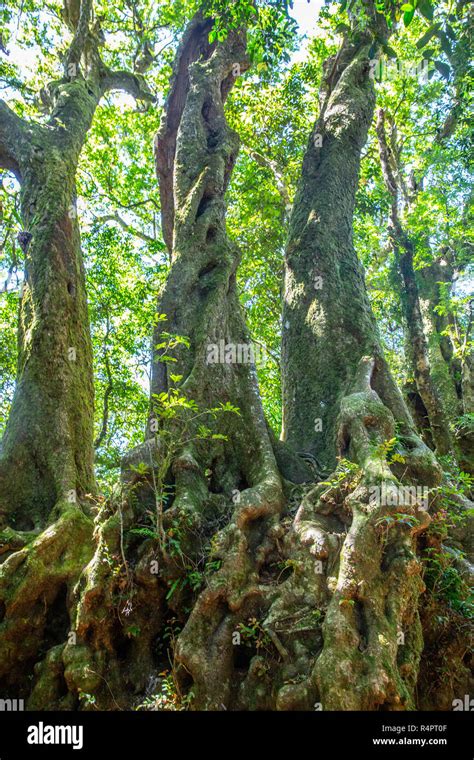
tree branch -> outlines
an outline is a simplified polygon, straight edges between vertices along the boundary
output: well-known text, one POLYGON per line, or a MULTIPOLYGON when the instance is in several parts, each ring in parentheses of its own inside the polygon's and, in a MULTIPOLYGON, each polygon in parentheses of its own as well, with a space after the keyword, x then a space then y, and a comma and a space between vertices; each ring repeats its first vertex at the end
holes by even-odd
POLYGON ((113 379, 110 366, 108 350, 108 341, 111 331, 109 317, 107 314, 106 331, 104 339, 104 362, 107 378, 107 385, 104 394, 101 429, 94 443, 94 448, 97 449, 102 443, 106 437, 108 429, 109 409, 109 398, 113 390, 113 379))
POLYGON ((104 224, 111 221, 116 222, 123 230, 136 237, 146 242, 150 242, 154 243, 159 242, 157 239, 138 230, 128 223, 116 212, 115 213, 101 216, 96 216, 95 221, 101 224, 104 224))
POLYGON ((86 44, 89 34, 89 24, 92 16, 93 0, 81 0, 79 17, 72 42, 65 57, 64 68, 64 73, 67 78, 71 73, 71 67, 75 66, 79 66, 86 44))
POLYGON ((213 23, 211 19, 204 19, 199 11, 188 24, 178 49, 173 67, 173 72, 164 112, 160 126, 155 138, 155 157, 156 171, 159 182, 163 236, 169 252, 171 256, 173 241, 174 213, 174 200, 173 173, 178 131, 189 87, 189 74, 190 64, 200 58, 207 59, 210 54, 209 34, 213 23))
POLYGON ((126 92, 136 99, 153 103, 156 101, 156 97, 148 88, 141 76, 124 70, 106 70, 102 78, 101 85, 102 93, 113 90, 120 90, 126 92))
POLYGON ((243 146, 244 151, 261 166, 270 170, 272 173, 275 180, 276 186, 282 200, 286 214, 291 211, 291 203, 287 186, 284 179, 283 174, 278 165, 277 162, 267 157, 255 150, 247 146, 243 146))
POLYGON ((379 144, 381 167, 384 180, 387 189, 392 199, 392 207, 391 214, 393 227, 397 227, 398 223, 398 187, 392 167, 391 158, 391 152, 387 142, 385 131, 385 114, 384 109, 380 108, 377 115, 376 132, 379 144))
POLYGON ((274 362, 279 369, 280 367, 280 360, 276 353, 269 349, 267 345, 258 339, 253 335, 251 335, 251 340, 262 348, 270 357, 274 362))

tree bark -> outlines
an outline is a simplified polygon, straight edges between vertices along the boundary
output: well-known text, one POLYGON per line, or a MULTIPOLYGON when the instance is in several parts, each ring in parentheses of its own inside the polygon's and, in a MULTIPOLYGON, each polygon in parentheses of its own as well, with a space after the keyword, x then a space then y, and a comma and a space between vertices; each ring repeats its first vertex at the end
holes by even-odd
POLYGON ((423 320, 433 381, 442 397, 444 406, 453 423, 462 412, 461 366, 454 356, 453 346, 448 336, 444 333, 453 321, 452 315, 440 315, 437 310, 441 304, 440 289, 440 283, 446 284, 451 292, 453 281, 453 267, 447 262, 435 261, 431 264, 418 271, 418 285, 420 297, 420 304, 423 320))
POLYGON ((46 126, 20 119, 3 102, 0 106, 0 164, 15 173, 21 184, 21 211, 23 228, 18 240, 25 254, 25 269, 18 330, 19 355, 15 394, 0 451, 0 523, 27 530, 44 526, 54 506, 61 508, 95 491, 93 464, 93 388, 92 357, 84 273, 75 201, 75 176, 78 159, 97 106, 104 92, 118 88, 150 100, 150 93, 143 91, 137 78, 125 72, 108 70, 103 64, 97 51, 97 42, 90 31, 92 2, 66 3, 66 18, 75 35, 65 60, 63 78, 50 84, 51 113, 46 126))
POLYGON ((96 492, 93 465, 93 384, 92 355, 83 264, 75 202, 75 175, 80 153, 100 99, 107 90, 119 88, 144 99, 152 99, 136 77, 125 72, 108 70, 99 57, 96 40, 90 29, 92 6, 90 0, 65 2, 65 17, 75 36, 64 61, 64 76, 48 86, 51 108, 46 124, 21 119, 4 103, 0 101, 0 165, 13 172, 21 184, 21 213, 23 228, 18 238, 26 260, 18 330, 19 353, 16 389, 0 452, 0 688, 4 691, 16 687, 21 696, 31 696, 33 704, 73 707, 78 697, 65 687, 63 651, 74 614, 76 584, 85 566, 91 560, 93 524, 87 496, 96 492))
MULTIPOLYGON (((95 490, 93 467, 93 398, 92 355, 79 231, 75 207, 75 171, 78 155, 78 149, 56 131, 48 136, 47 129, 24 125, 22 139, 17 147, 22 181, 22 217, 24 230, 20 235, 25 257, 25 271, 19 323, 19 349, 17 382, 11 410, 2 444, 0 466, 1 506, 13 528, 29 530, 43 525, 51 510, 58 502, 79 499, 95 490)), ((84 104, 92 116, 96 99, 86 95, 84 104)))
MULTIPOLYGON (((283 437, 296 451, 313 455, 323 470, 330 471, 335 465, 338 414, 341 400, 350 386, 362 356, 369 355, 376 357, 375 385, 381 397, 404 425, 410 426, 410 418, 385 363, 364 283, 364 273, 354 251, 352 224, 361 153, 373 115, 375 98, 368 57, 373 38, 369 31, 355 31, 345 39, 336 57, 326 62, 321 97, 321 112, 310 137, 303 163, 302 173, 292 213, 286 253, 282 335, 283 437)), ((383 35, 388 36, 382 22, 376 19, 383 35)))
POLYGON ((442 455, 455 453, 454 443, 450 432, 449 419, 444 406, 442 397, 433 379, 430 365, 428 347, 425 335, 418 287, 414 267, 414 248, 412 240, 403 228, 398 215, 398 189, 391 163, 391 153, 386 139, 383 109, 379 109, 377 121, 377 132, 379 143, 382 169, 386 186, 392 200, 389 232, 397 266, 401 280, 401 299, 403 307, 406 336, 406 349, 419 394, 427 411, 432 438, 438 454, 442 455))
POLYGON ((225 234, 225 194, 238 150, 238 136, 227 126, 223 110, 226 97, 237 75, 247 67, 244 32, 231 32, 227 40, 216 47, 207 43, 209 25, 198 18, 187 32, 179 54, 165 116, 157 140, 157 162, 167 242, 170 247, 172 265, 157 311, 167 317, 164 326, 158 325, 153 343, 158 344, 162 330, 190 338, 190 348, 176 353, 177 364, 162 364, 159 352, 155 353, 151 389, 155 395, 172 387, 171 372, 183 375, 178 388, 205 409, 230 401, 240 411, 219 428, 228 440, 203 452, 193 446, 174 463, 176 497, 167 519, 179 521, 186 512, 205 529, 205 502, 211 497, 215 480, 230 517, 215 539, 223 566, 200 595, 176 645, 177 660, 193 678, 197 706, 218 710, 231 699, 234 672, 231 636, 259 595, 254 581, 265 559, 265 548, 260 546, 262 536, 276 522, 283 499, 282 487, 263 414, 253 363, 209 363, 209 349, 223 341, 226 346, 251 346, 237 293, 235 273, 241 255, 225 234), (208 467, 212 470, 212 484, 207 484, 200 474, 208 467))
MULTIPOLYGON (((417 603, 424 588, 416 545, 431 518, 417 499, 410 503, 400 496, 401 482, 436 487, 442 476, 431 452, 421 441, 384 358, 365 287, 362 270, 352 244, 352 219, 360 156, 373 115, 374 95, 367 56, 373 39, 369 31, 359 36, 353 32, 345 40, 336 58, 325 65, 320 116, 309 141, 291 219, 286 261, 283 319, 283 436, 296 450, 312 454, 324 470, 333 467, 338 455, 344 458, 337 473, 304 497, 287 538, 286 552, 299 566, 284 585, 267 619, 278 622, 293 615, 308 620, 308 609, 297 595, 304 586, 310 606, 315 604, 324 614, 322 626, 312 623, 316 652, 302 634, 283 638, 285 648, 301 653, 301 678, 298 685, 281 687, 276 703, 282 709, 308 709, 316 698, 327 709, 410 709, 416 702, 415 692, 423 644, 417 603), (392 532, 386 545, 379 526, 398 523, 397 513, 407 514, 412 529, 392 532), (390 438, 398 441, 402 465, 376 455, 390 438), (382 486, 394 494, 393 500, 371 500, 369 493, 382 486), (346 459, 356 465, 355 471, 343 463, 346 459), (314 576, 314 561, 319 561, 318 576, 314 576)), ((378 30, 378 41, 387 37, 378 30)))

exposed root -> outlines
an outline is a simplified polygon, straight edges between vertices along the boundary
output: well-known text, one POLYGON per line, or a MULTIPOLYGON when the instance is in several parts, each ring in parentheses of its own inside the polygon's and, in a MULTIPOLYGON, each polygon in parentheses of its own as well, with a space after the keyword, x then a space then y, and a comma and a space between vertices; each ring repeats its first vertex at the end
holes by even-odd
POLYGON ((14 544, 6 542, 10 549, 0 568, 0 681, 7 692, 12 688, 21 690, 21 695, 28 696, 29 683, 27 676, 32 674, 33 666, 41 660, 51 648, 64 643, 71 628, 70 612, 74 586, 92 554, 92 521, 86 517, 78 506, 63 505, 64 510, 58 520, 37 536, 24 536, 24 546, 16 551, 14 545, 20 538, 16 535, 14 544))

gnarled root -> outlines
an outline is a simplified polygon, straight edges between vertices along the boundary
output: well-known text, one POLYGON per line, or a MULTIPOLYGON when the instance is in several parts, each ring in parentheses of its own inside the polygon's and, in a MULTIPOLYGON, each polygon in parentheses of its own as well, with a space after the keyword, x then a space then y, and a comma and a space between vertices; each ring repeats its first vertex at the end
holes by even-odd
MULTIPOLYGON (((17 533, 12 544, 12 531, 4 531, 3 548, 10 547, 3 555, 4 560, 0 567, 0 682, 6 692, 15 689, 14 697, 28 696, 29 681, 27 676, 32 675, 35 664, 35 679, 41 680, 41 661, 45 656, 45 663, 59 660, 57 646, 63 645, 71 629, 70 610, 74 587, 84 567, 91 557, 92 520, 83 513, 78 505, 64 504, 58 507, 60 517, 36 537, 26 533, 23 537, 24 545, 17 549, 21 536, 17 533)), ((47 689, 53 706, 60 707, 60 696, 65 694, 64 685, 59 674, 55 691, 50 678, 47 689)))

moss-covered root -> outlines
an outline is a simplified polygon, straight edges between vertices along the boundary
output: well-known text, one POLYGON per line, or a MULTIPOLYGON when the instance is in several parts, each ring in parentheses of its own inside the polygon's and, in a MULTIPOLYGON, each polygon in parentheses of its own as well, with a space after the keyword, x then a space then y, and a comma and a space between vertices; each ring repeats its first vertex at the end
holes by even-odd
POLYGON ((217 710, 235 708, 238 699, 237 692, 241 681, 234 668, 235 643, 233 639, 241 622, 259 610, 264 602, 264 595, 259 585, 259 571, 264 564, 272 545, 272 538, 277 530, 278 516, 281 509, 281 489, 277 473, 270 473, 259 485, 242 492, 231 521, 217 536, 214 556, 221 558, 222 565, 218 572, 211 578, 207 587, 199 596, 188 620, 177 641, 176 660, 193 679, 194 707, 198 709, 217 710))
POLYGON ((146 541, 133 558, 133 570, 125 557, 124 534, 133 521, 133 514, 126 504, 123 505, 103 520, 99 514, 94 535, 94 551, 75 588, 74 599, 75 616, 74 625, 75 636, 72 641, 68 641, 62 654, 65 681, 70 692, 78 696, 81 707, 112 710, 129 709, 138 693, 145 693, 148 679, 155 669, 152 654, 153 641, 163 624, 164 598, 166 591, 150 568, 152 553, 146 541))
MULTIPOLYGON (((0 682, 3 691, 19 690, 13 696, 27 698, 31 685, 41 679, 41 666, 35 667, 44 657, 55 658, 47 651, 65 643, 72 628, 69 613, 74 587, 83 569, 90 559, 92 552, 92 521, 84 515, 80 508, 69 504, 60 509, 61 515, 58 520, 37 536, 27 535, 23 546, 17 550, 11 549, 3 554, 4 560, 0 567, 0 682)), ((57 694, 64 692, 63 685, 57 682, 58 690, 56 697, 51 682, 46 692, 56 707, 57 694)), ((51 708, 51 702, 47 701, 41 705, 41 709, 51 708)), ((8 542, 13 538, 7 530, 8 535, 3 537, 8 542)), ((37 698, 34 703, 39 706, 37 698)))
MULTIPOLYGON (((414 708, 414 692, 422 643, 421 629, 418 614, 418 598, 424 587, 421 577, 421 564, 416 556, 415 536, 426 528, 430 519, 421 500, 403 499, 383 449, 384 442, 394 437, 395 421, 371 386, 374 361, 365 357, 361 362, 352 393, 343 399, 340 417, 340 441, 350 458, 362 468, 362 479, 345 501, 352 514, 352 522, 342 548, 338 577, 323 627, 324 647, 314 669, 324 709, 337 710, 407 709, 414 708), (390 499, 381 497, 375 489, 383 484, 394 496, 390 499)), ((404 455, 407 459, 411 456, 408 450, 404 455)))
MULTIPOLYGON (((263 627, 269 634, 274 644, 277 636, 279 660, 273 679, 273 694, 272 709, 283 710, 311 710, 320 700, 319 688, 313 672, 315 662, 323 647, 322 628, 324 615, 332 595, 332 588, 329 580, 337 570, 341 546, 350 522, 350 515, 345 506, 345 497, 351 492, 353 477, 359 476, 349 471, 346 478, 337 477, 331 482, 321 483, 311 489, 304 495, 289 531, 285 535, 285 520, 281 523, 278 537, 282 561, 278 564, 282 569, 276 579, 277 585, 270 597, 271 605, 264 619, 263 627)), ((254 688, 259 689, 260 684, 256 683, 254 688)))

